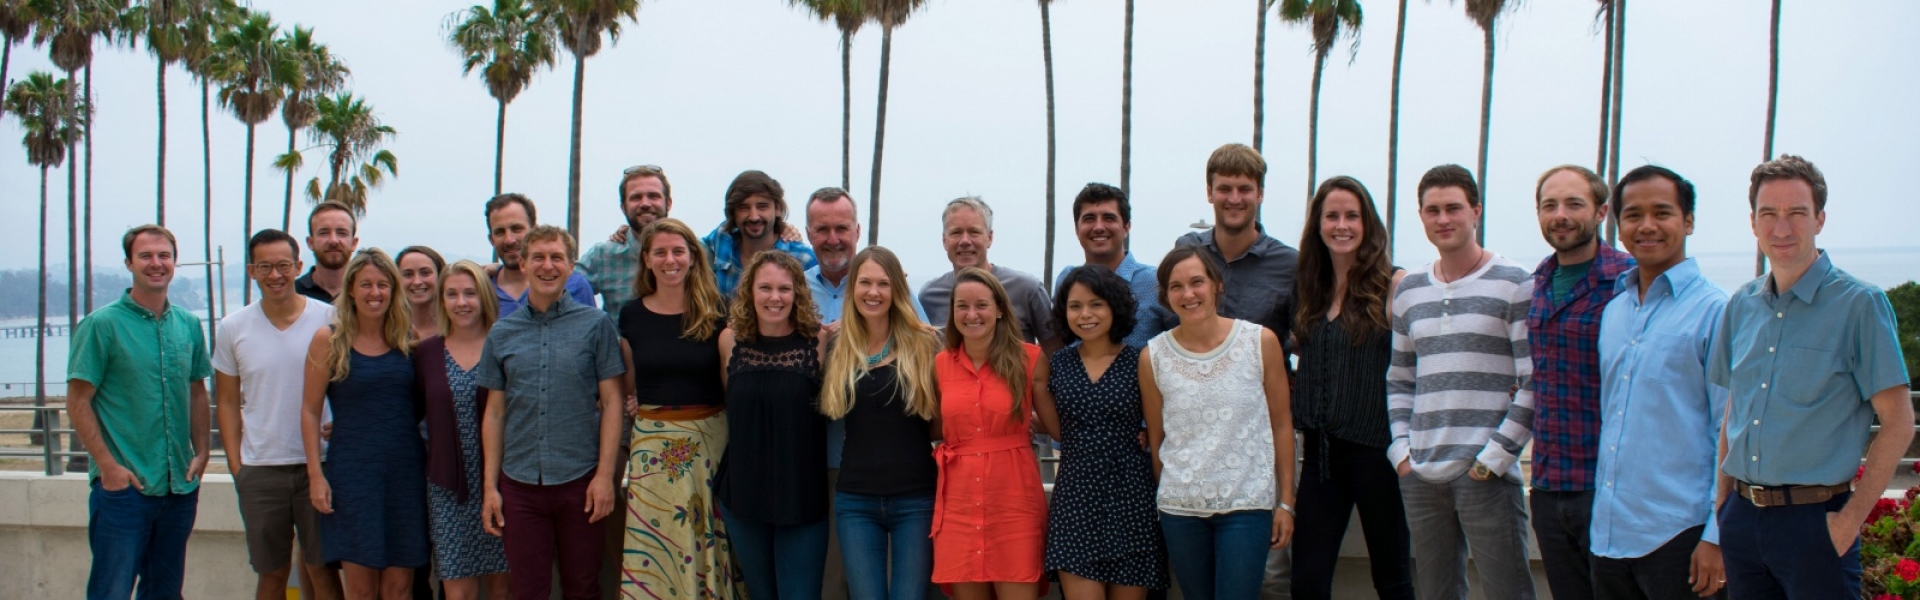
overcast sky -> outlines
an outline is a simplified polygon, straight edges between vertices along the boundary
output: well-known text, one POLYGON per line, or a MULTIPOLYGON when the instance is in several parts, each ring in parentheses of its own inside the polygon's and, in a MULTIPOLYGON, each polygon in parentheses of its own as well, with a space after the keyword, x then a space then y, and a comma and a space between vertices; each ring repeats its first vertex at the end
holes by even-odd
MULTIPOLYGON (((582 237, 596 241, 621 222, 614 190, 623 167, 662 164, 675 184, 674 215, 704 231, 720 220, 723 188, 742 169, 763 169, 785 184, 796 222, 808 191, 840 182, 841 84, 837 31, 776 0, 658 0, 644 3, 638 23, 586 64, 582 237)), ((939 208, 956 196, 981 195, 997 209, 992 262, 1038 273, 1044 248, 1045 106, 1038 9, 1032 0, 935 0, 895 33, 885 155, 881 243, 899 252, 916 283, 948 268, 938 242, 939 208)), ((1920 2, 1858 0, 1832 3, 1788 2, 1783 25, 1778 152, 1803 154, 1825 170, 1833 193, 1822 241, 1842 267, 1883 286, 1913 278, 1920 245, 1910 237, 1916 215, 1909 175, 1920 158, 1920 36, 1920 2)), ((444 43, 443 20, 471 2, 257 1, 278 23, 307 25, 353 70, 351 84, 400 135, 387 147, 398 156, 401 175, 373 193, 361 231, 362 247, 427 244, 454 258, 486 256, 481 204, 491 192, 495 104, 444 43)), ((1692 248, 1720 284, 1731 287, 1750 275, 1753 241, 1746 219, 1746 176, 1762 157, 1767 85, 1767 3, 1754 0, 1636 1, 1629 6, 1622 169, 1657 162, 1694 180, 1701 196, 1692 248)), ((1133 249, 1152 263, 1197 219, 1210 218, 1203 177, 1206 155, 1222 143, 1250 141, 1254 15, 1242 1, 1137 0, 1133 101, 1133 249)), ((1530 265, 1549 253, 1531 209, 1533 180, 1549 166, 1595 161, 1602 46, 1590 1, 1527 1, 1499 21, 1488 196, 1488 247, 1530 265)), ((1483 39, 1457 3, 1409 2, 1401 113, 1398 263, 1417 266, 1434 258, 1414 215, 1413 187, 1424 169, 1448 161, 1473 166, 1477 145, 1483 39)), ((1052 11, 1058 126, 1059 265, 1081 262, 1066 213, 1073 194, 1087 181, 1118 182, 1122 9, 1117 0, 1059 0, 1052 11)), ((153 219, 156 115, 153 62, 143 51, 102 48, 95 61, 95 259, 101 269, 117 267, 119 233, 153 219)), ((1396 2, 1371 0, 1356 56, 1343 41, 1325 70, 1319 176, 1356 175, 1385 203, 1388 107, 1396 2)), ((1267 228, 1275 237, 1295 245, 1303 221, 1310 52, 1308 31, 1276 22, 1268 30, 1266 88, 1267 228)), ((563 54, 557 69, 542 73, 509 109, 505 187, 534 197, 546 222, 564 225, 572 59, 563 54)), ((183 70, 169 76, 168 224, 182 237, 183 260, 201 259, 200 90, 183 70)), ((16 119, 0 121, 0 191, 11 227, 0 239, 0 269, 34 266, 37 174, 25 161, 16 119)), ((240 261, 244 129, 229 113, 213 107, 215 242, 240 261)), ((854 38, 853 192, 866 223, 880 31, 870 28, 854 38)), ((258 129, 254 227, 279 226, 284 179, 268 163, 288 142, 277 115, 258 129)), ((64 172, 54 171, 53 263, 65 263, 64 172)), ((13 55, 10 78, 50 67, 41 49, 21 45, 13 55)), ((304 235, 305 199, 297 199, 295 229, 304 235)))

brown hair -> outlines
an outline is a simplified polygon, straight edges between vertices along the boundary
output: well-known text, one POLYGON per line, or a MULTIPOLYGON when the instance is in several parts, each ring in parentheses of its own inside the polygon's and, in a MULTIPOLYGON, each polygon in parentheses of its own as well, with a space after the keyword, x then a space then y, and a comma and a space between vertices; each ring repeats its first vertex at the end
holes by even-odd
POLYGON ((716 334, 719 328, 715 323, 725 316, 725 303, 718 290, 710 259, 704 246, 690 229, 678 219, 660 218, 640 231, 641 248, 640 261, 636 276, 634 298, 639 299, 657 292, 659 287, 646 263, 655 239, 659 235, 675 235, 684 239, 689 249, 690 261, 685 287, 687 309, 683 314, 683 340, 704 341, 716 334))
POLYGON ((169 243, 173 250, 176 260, 178 259, 178 253, 177 240, 171 231, 159 225, 151 224, 144 224, 128 230, 123 236, 122 245, 126 260, 130 261, 132 257, 131 249, 134 242, 141 234, 152 234, 161 236, 169 243))
POLYGON ((1171 308, 1167 295, 1167 289, 1174 267, 1189 258, 1199 259, 1207 276, 1215 285, 1216 313, 1218 298, 1224 293, 1225 285, 1222 268, 1217 259, 1197 245, 1179 245, 1164 256, 1156 271, 1157 291, 1157 298, 1161 306, 1171 308))
POLYGON ((632 180, 643 177, 652 177, 661 181, 663 197, 670 203, 672 198, 671 191, 671 186, 662 168, 654 165, 641 165, 626 169, 620 182, 618 190, 620 205, 624 206, 626 199, 626 186, 632 180))
POLYGON ((776 208, 776 218, 772 224, 773 232, 777 235, 788 214, 783 187, 769 175, 759 170, 749 170, 741 173, 731 182, 725 193, 723 231, 730 234, 738 231, 738 225, 735 221, 735 210, 750 198, 756 196, 761 196, 772 200, 776 208))
POLYGON ((571 234, 564 229, 554 226, 545 225, 532 227, 522 238, 523 253, 535 243, 555 241, 563 241, 566 251, 570 263, 577 252, 577 243, 571 234))
POLYGON ((1418 184, 1416 198, 1416 206, 1423 206, 1424 196, 1431 189, 1445 187, 1458 187, 1466 194, 1469 207, 1480 207, 1480 198, 1479 187, 1472 173, 1462 166, 1455 164, 1446 164, 1431 168, 1422 176, 1418 184))
POLYGON ((527 214, 530 227, 538 223, 536 210, 533 201, 525 195, 509 192, 494 196, 485 203, 483 217, 488 221, 489 229, 491 229, 490 218, 493 213, 511 204, 520 204, 527 214))
POLYGON ((1259 188, 1264 189, 1264 179, 1267 172, 1267 165, 1259 152, 1244 144, 1230 143, 1217 148, 1208 159, 1206 167, 1206 183, 1211 188, 1215 176, 1239 176, 1251 178, 1259 188))
MULTIPOLYGON (((861 268, 869 262, 879 265, 889 280, 891 292, 888 332, 896 374, 895 394, 901 399, 904 412, 928 420, 938 417, 938 392, 933 371, 934 356, 939 352, 939 341, 920 320, 903 270, 897 257, 885 247, 869 246, 856 254, 850 265, 849 279, 856 279, 861 268)), ((865 353, 873 335, 864 319, 858 315, 855 294, 851 290, 843 297, 842 327, 827 352, 820 401, 820 413, 835 419, 844 417, 855 402, 855 385, 875 367, 868 363, 865 353)))
MULTIPOLYGON (((975 267, 967 267, 957 273, 954 282, 954 290, 965 283, 979 283, 988 288, 999 313, 989 344, 986 366, 1007 383, 1012 400, 1010 418, 1022 420, 1024 403, 1031 385, 1023 336, 1008 294, 997 278, 988 271, 975 267)), ((961 349, 965 341, 958 329, 959 316, 953 315, 952 302, 958 298, 956 293, 950 301, 948 322, 944 329, 945 346, 950 349, 961 349)))
POLYGON ((1386 230, 1369 193, 1357 179, 1338 175, 1323 182, 1312 197, 1299 245, 1299 261, 1294 282, 1294 297, 1297 303, 1292 332, 1296 340, 1303 345, 1309 342, 1316 325, 1324 320, 1334 300, 1332 287, 1336 278, 1331 253, 1321 236, 1321 223, 1327 199, 1333 191, 1345 191, 1358 197, 1361 215, 1362 236, 1349 276, 1341 313, 1337 318, 1355 345, 1389 328, 1387 299, 1391 289, 1393 267, 1388 255, 1386 230))
POLYGON ((343 203, 336 200, 328 200, 319 203, 310 211, 308 221, 310 236, 313 232, 313 219, 323 212, 332 211, 338 211, 347 215, 356 233, 357 233, 357 220, 358 214, 354 209, 343 203))
POLYGON ((444 259, 440 254, 429 247, 422 245, 407 246, 394 256, 394 260, 396 264, 410 254, 418 253, 424 255, 434 264, 436 274, 444 271, 446 267, 446 263, 444 259))
POLYGON ((777 266, 790 276, 794 288, 789 317, 798 335, 810 341, 816 340, 821 324, 819 314, 814 305, 804 268, 797 259, 783 251, 771 250, 757 253, 749 263, 730 306, 729 327, 734 333, 737 343, 750 344, 759 338, 759 319, 753 303, 752 290, 758 281, 760 268, 767 265, 777 266))
POLYGON ((1582 166, 1569 164, 1565 164, 1551 168, 1542 174, 1537 181, 1535 199, 1537 205, 1542 198, 1542 190, 1545 182, 1555 174, 1564 171, 1571 171, 1583 177, 1586 181, 1590 188, 1591 197, 1596 207, 1609 203, 1610 194, 1608 186, 1604 179, 1592 171, 1582 166))
POLYGON ((1783 155, 1759 165, 1752 171, 1749 195, 1750 211, 1757 210, 1757 193, 1764 182, 1776 180, 1799 180, 1808 184, 1812 190, 1816 214, 1824 211, 1828 193, 1828 189, 1822 172, 1812 163, 1799 156, 1793 155, 1783 155))

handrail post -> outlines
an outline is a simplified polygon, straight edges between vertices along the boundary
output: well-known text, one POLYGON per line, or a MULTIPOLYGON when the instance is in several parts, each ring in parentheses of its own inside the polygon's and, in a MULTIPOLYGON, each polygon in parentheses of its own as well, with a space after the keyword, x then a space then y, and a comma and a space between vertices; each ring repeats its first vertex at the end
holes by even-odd
POLYGON ((51 406, 37 407, 36 411, 42 413, 41 426, 44 442, 42 446, 45 474, 51 476, 60 474, 59 465, 56 459, 56 450, 60 445, 59 436, 54 433, 54 421, 58 413, 53 410, 51 406))

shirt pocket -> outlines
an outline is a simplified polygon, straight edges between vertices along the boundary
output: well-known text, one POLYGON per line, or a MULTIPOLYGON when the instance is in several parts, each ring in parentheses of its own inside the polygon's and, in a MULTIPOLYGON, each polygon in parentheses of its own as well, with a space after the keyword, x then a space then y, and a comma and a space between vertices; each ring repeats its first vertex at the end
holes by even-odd
POLYGON ((1810 348, 1782 347, 1775 363, 1773 384, 1776 388, 1775 393, 1796 404, 1804 406, 1816 404, 1829 395, 1834 386, 1834 381, 1844 369, 1838 355, 1833 350, 1810 348))
POLYGON ((159 358, 162 362, 163 376, 169 381, 184 380, 191 372, 195 358, 193 354, 193 345, 188 337, 182 333, 176 332, 169 332, 162 334, 164 338, 161 345, 163 355, 159 358))

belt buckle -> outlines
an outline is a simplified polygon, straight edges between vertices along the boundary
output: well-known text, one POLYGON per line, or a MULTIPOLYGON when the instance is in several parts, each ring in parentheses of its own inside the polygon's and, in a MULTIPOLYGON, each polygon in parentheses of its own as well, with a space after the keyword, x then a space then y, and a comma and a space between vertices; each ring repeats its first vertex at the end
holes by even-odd
POLYGON ((1769 490, 1764 486, 1754 485, 1748 485, 1749 495, 1749 499, 1754 506, 1762 508, 1768 507, 1771 505, 1764 499, 1766 494, 1769 490))

